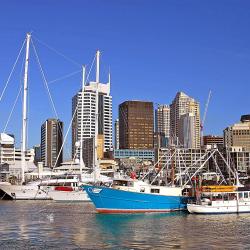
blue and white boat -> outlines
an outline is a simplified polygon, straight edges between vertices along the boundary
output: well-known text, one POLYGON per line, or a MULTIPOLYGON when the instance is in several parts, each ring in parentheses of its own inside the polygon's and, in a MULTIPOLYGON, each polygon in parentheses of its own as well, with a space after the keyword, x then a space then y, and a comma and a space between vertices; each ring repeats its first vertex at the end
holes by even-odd
POLYGON ((175 211, 186 210, 186 206, 188 197, 182 196, 182 187, 166 186, 161 186, 151 185, 145 182, 140 180, 130 179, 122 179, 118 180, 114 180, 112 187, 99 186, 91 185, 83 185, 84 190, 85 190, 94 204, 96 209, 99 213, 133 213, 156 212, 166 212, 175 211))

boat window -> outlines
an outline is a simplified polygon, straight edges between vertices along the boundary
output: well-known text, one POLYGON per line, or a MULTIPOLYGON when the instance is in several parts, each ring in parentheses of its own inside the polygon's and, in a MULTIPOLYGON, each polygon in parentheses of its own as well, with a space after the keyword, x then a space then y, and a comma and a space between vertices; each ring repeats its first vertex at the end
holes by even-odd
POLYGON ((246 192, 244 192, 244 198, 248 198, 248 193, 246 192))
POLYGON ((160 193, 160 191, 161 190, 157 189, 152 188, 151 191, 151 193, 160 193))
POLYGON ((113 183, 113 185, 122 186, 128 186, 128 182, 126 181, 118 180, 114 180, 113 183))
POLYGON ((134 186, 134 183, 133 182, 129 182, 128 181, 127 186, 132 187, 134 186))
POLYGON ((242 199, 243 197, 243 193, 239 193, 239 199, 242 199))

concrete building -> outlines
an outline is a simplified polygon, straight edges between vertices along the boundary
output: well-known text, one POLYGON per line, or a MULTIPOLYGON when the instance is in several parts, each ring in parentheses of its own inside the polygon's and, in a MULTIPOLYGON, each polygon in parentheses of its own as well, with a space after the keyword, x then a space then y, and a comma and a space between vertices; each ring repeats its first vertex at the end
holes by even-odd
POLYGON ((231 161, 236 169, 238 170, 236 171, 243 173, 243 172, 247 174, 247 173, 250 174, 250 152, 248 151, 243 151, 245 150, 241 147, 233 147, 228 149, 229 151, 231 161))
POLYGON ((143 150, 137 149, 121 149, 117 150, 114 150, 114 159, 120 159, 131 158, 135 158, 141 160, 149 160, 153 162, 154 162, 154 150, 147 149, 143 150))
MULTIPOLYGON (((90 169, 92 169, 94 165, 94 157, 93 159, 94 153, 94 138, 92 137, 93 138, 88 138, 84 140, 83 141, 83 161, 86 167, 90 169)), ((99 160, 104 158, 104 136, 102 135, 98 135, 97 142, 97 159, 99 160)))
MULTIPOLYGON (((14 136, 3 133, 1 133, 0 136, 0 181, 7 181, 11 180, 12 177, 14 181, 15 180, 21 180, 22 173, 21 164, 21 149, 15 148, 15 141, 14 136)), ((34 149, 27 149, 25 153, 25 172, 29 171, 33 171, 36 168, 33 162, 34 162, 34 149)))
POLYGON ((203 145, 205 146, 209 145, 213 146, 211 145, 216 145, 218 147, 222 147, 224 143, 223 136, 207 135, 205 136, 203 136, 203 145))
MULTIPOLYGON (((26 162, 30 162, 33 163, 35 158, 35 152, 33 148, 31 149, 27 149, 25 153, 25 160, 26 162)), ((16 149, 15 147, 15 152, 14 159, 15 157, 15 162, 21 162, 21 149, 16 149)))
MULTIPOLYGON (((195 167, 198 168, 201 164, 205 162, 206 158, 201 159, 202 156, 206 153, 205 149, 185 148, 180 148, 179 151, 179 159, 177 154, 173 157, 173 161, 172 161, 175 167, 176 166, 178 166, 180 162, 183 172, 185 169, 184 164, 185 162, 186 167, 190 167, 191 166, 196 162, 200 163, 195 167)), ((155 151, 155 162, 159 164, 156 164, 161 167, 164 167, 169 160, 171 155, 172 155, 169 148, 161 148, 156 150, 155 151)), ((177 171, 179 172, 178 167, 176 167, 177 171)))
POLYGON ((0 162, 1 164, 7 162, 14 162, 15 160, 15 156, 14 158, 15 152, 15 142, 14 137, 9 135, 5 133, 0 133, 0 162))
POLYGON ((34 151, 35 154, 34 159, 35 164, 37 164, 37 163, 42 161, 41 158, 41 145, 39 144, 40 145, 36 145, 33 147, 34 151))
POLYGON ((155 127, 156 131, 154 131, 163 135, 167 138, 171 137, 170 136, 170 107, 167 105, 158 105, 157 109, 155 111, 155 127))
POLYGON ((195 136, 196 130, 196 122, 195 115, 192 113, 188 113, 181 115, 179 120, 178 127, 179 137, 178 137, 180 145, 183 145, 184 148, 197 148, 197 145, 199 145, 199 143, 196 139, 200 139, 195 136))
MULTIPOLYGON (((82 91, 80 90, 72 99, 72 115, 76 114, 73 119, 72 128, 72 158, 75 154, 75 142, 80 141, 81 131, 81 116, 83 116, 83 140, 95 137, 95 118, 96 102, 96 98, 97 82, 90 82, 84 88, 83 111, 82 108, 82 91)), ((112 97, 110 94, 110 82, 106 83, 108 84, 98 83, 98 101, 99 99, 98 108, 98 134, 104 135, 104 151, 109 151, 112 147, 112 97)))
POLYGON ((195 135, 194 133, 195 139, 195 148, 200 148, 200 112, 199 103, 192 98, 188 96, 184 93, 182 92, 178 92, 175 98, 170 106, 170 136, 175 143, 177 138, 179 138, 179 122, 181 115, 183 115, 189 113, 193 114, 195 118, 195 135))
POLYGON ((223 131, 224 133, 224 145, 226 148, 235 147, 241 147, 246 151, 250 151, 250 115, 245 115, 241 117, 241 121, 240 122, 228 127, 223 131))
MULTIPOLYGON (((0 133, 0 163, 3 164, 3 163, 14 164, 15 162, 20 163, 21 161, 21 149, 16 148, 15 145, 15 141, 14 136, 3 133, 0 133)), ((25 153, 25 158, 26 162, 34 162, 34 158, 35 152, 34 154, 34 149, 27 149, 25 153)))
POLYGON ((135 101, 126 101, 119 105, 119 139, 120 149, 153 149, 154 120, 153 109, 153 102, 135 101))
POLYGON ((169 138, 167 137, 165 137, 165 135, 161 133, 155 132, 154 133, 154 148, 167 147, 169 142, 169 138))
POLYGON ((115 146, 114 148, 116 149, 119 149, 119 119, 116 119, 115 122, 114 126, 115 128, 115 144, 114 142, 115 146))
POLYGON ((59 166, 62 163, 63 159, 63 150, 61 150, 62 145, 63 141, 63 122, 57 119, 48 119, 42 124, 41 129, 41 159, 44 165, 51 168, 59 166))

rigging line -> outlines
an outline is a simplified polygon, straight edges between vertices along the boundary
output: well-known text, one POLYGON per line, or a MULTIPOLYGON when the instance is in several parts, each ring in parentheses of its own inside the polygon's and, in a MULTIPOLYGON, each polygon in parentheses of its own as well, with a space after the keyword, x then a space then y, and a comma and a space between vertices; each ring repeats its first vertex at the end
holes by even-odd
POLYGON ((25 56, 23 57, 22 66, 20 72, 20 88, 17 95, 15 100, 11 111, 8 118, 4 128, 4 130, 3 132, 4 134, 7 128, 13 113, 17 102, 21 92, 22 88, 22 79, 24 66, 25 60, 25 56))
POLYGON ((11 111, 6 123, 4 128, 3 133, 5 133, 9 123, 14 110, 19 97, 22 89, 22 85, 20 85, 20 88, 15 100, 14 104, 11 111))
POLYGON ((80 70, 73 72, 64 76, 58 78, 54 80, 48 81, 48 85, 49 84, 62 80, 74 75, 81 72, 81 70, 80 70))
POLYGON ((57 164, 60 154, 61 154, 66 141, 66 139, 67 137, 73 122, 74 117, 75 117, 78 105, 77 105, 71 120, 68 128, 66 133, 61 147, 57 156, 54 166, 51 168, 54 169, 54 168, 57 164))
POLYGON ((46 43, 42 41, 35 36, 33 34, 33 39, 34 39, 39 42, 39 43, 43 45, 49 49, 53 51, 57 54, 61 56, 65 59, 69 61, 75 65, 78 65, 76 66, 81 67, 82 65, 74 60, 65 55, 52 47, 46 43))
POLYGON ((39 59, 36 49, 32 40, 31 38, 31 41, 35 54, 40 70, 40 71, 42 75, 43 80, 47 90, 51 103, 57 119, 58 119, 58 115, 56 110, 55 105, 52 98, 48 85, 44 72, 39 59))
MULTIPOLYGON (((70 121, 70 123, 66 133, 61 147, 57 156, 54 166, 52 168, 53 170, 54 168, 57 164, 59 157, 59 156, 61 153, 66 142, 66 140, 74 119, 78 111, 79 102, 77 102, 77 104, 75 108, 74 112, 70 121)), ((89 73, 85 82, 87 81, 89 75, 95 59, 95 56, 91 66, 89 73)), ((91 117, 91 113, 88 118, 88 121, 91 117)), ((87 122, 85 125, 86 128, 87 124, 87 122)), ((83 110, 82 113, 81 115, 83 115, 83 110)), ((77 136, 78 138, 78 134, 77 132, 77 136)), ((85 128, 84 129, 85 131, 85 128)))
POLYGON ((10 75, 8 77, 7 81, 3 90, 0 97, 0 103, 2 99, 6 89, 9 83, 11 77, 13 73, 17 63, 19 59, 21 53, 23 49, 24 45, 26 41, 26 37, 22 45, 17 57, 15 62, 12 68, 10 75))
MULTIPOLYGON (((46 78, 42 67, 40 61, 34 44, 32 39, 30 39, 31 41, 31 43, 33 47, 35 54, 40 70, 40 72, 41 72, 45 87, 46 87, 49 97, 50 101, 52 105, 53 110, 58 121, 59 119, 59 117, 55 107, 55 105, 50 92, 46 78)), ((63 135, 63 130, 61 125, 59 121, 58 124, 59 128, 59 132, 63 135)))

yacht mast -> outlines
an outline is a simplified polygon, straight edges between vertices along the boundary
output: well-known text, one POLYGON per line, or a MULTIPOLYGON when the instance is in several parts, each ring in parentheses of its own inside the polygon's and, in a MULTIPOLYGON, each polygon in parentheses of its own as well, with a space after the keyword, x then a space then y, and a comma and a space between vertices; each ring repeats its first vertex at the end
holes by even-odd
POLYGON ((80 180, 82 180, 82 169, 84 164, 83 161, 83 115, 84 99, 84 93, 85 77, 85 73, 86 69, 84 65, 82 68, 82 83, 81 100, 81 118, 80 125, 81 123, 80 128, 80 180))
POLYGON ((22 184, 25 180, 24 174, 25 164, 25 157, 26 147, 27 141, 26 143, 27 131, 27 102, 28 82, 28 75, 29 55, 29 51, 31 35, 30 33, 27 33, 26 38, 26 50, 25 67, 24 76, 23 95, 23 100, 22 119, 22 136, 21 155, 21 166, 22 184))
POLYGON ((98 115, 99 97, 99 85, 100 67, 100 52, 101 51, 97 50, 96 55, 96 98, 95 115, 95 135, 94 140, 95 138, 94 151, 94 180, 96 183, 97 179, 97 171, 99 171, 98 167, 98 158, 97 154, 98 142, 98 115))

